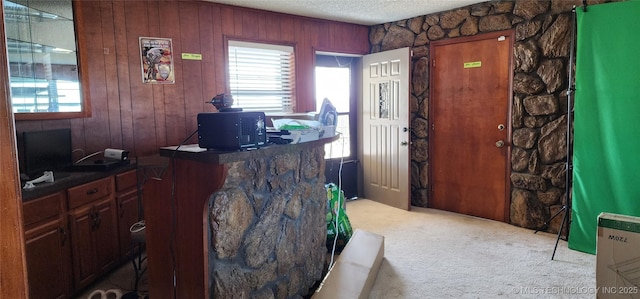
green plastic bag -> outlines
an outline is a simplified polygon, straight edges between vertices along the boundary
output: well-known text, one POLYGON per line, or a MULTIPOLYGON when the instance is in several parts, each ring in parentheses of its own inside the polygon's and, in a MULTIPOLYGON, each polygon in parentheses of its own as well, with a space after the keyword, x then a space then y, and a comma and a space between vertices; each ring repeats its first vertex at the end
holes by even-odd
POLYGON ((325 185, 327 193, 327 213, 326 217, 327 223, 327 237, 326 244, 328 249, 332 250, 335 241, 337 250, 342 250, 352 236, 353 231, 346 212, 346 205, 343 191, 338 188, 335 184, 331 183, 325 185))

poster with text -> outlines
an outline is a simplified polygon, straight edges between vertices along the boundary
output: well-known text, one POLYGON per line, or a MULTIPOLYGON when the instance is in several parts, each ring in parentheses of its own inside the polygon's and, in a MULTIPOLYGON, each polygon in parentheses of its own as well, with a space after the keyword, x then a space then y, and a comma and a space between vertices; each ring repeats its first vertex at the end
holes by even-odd
POLYGON ((175 83, 172 50, 172 40, 168 38, 139 37, 143 83, 156 84, 171 84, 175 83))

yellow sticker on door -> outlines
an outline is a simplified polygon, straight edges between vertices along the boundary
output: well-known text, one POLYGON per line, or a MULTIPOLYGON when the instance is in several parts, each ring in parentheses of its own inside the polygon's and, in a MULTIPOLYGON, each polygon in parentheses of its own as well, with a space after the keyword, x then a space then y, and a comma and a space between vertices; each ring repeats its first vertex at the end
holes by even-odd
POLYGON ((465 62, 464 64, 464 68, 477 68, 481 67, 481 61, 474 61, 472 62, 465 62))

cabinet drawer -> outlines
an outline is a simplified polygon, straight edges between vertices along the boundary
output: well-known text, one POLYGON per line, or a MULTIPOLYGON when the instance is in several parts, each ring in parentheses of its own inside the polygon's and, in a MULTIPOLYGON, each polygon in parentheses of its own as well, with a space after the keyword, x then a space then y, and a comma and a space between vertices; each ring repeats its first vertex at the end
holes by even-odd
POLYGON ((136 170, 132 170, 130 171, 118 174, 115 176, 116 184, 116 191, 119 192, 123 191, 127 189, 132 188, 137 186, 137 172, 136 170))
POLYGON ((113 192, 113 180, 111 176, 106 178, 102 179, 74 187, 68 189, 69 210, 74 208, 101 198, 111 195, 113 192))
POLYGON ((26 226, 45 220, 52 218, 57 218, 61 214, 63 205, 64 193, 59 192, 28 201, 23 204, 23 213, 24 225, 26 226))

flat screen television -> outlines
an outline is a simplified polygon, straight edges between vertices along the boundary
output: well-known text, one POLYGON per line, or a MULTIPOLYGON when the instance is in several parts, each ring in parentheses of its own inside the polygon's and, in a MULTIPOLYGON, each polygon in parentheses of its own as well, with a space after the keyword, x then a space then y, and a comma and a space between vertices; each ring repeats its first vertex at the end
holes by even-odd
POLYGON ((20 171, 31 179, 39 177, 45 171, 55 171, 69 170, 72 164, 72 155, 71 130, 67 128, 65 129, 60 129, 37 131, 25 131, 20 135, 19 146, 19 151, 21 155, 20 171))

